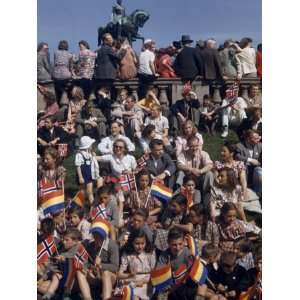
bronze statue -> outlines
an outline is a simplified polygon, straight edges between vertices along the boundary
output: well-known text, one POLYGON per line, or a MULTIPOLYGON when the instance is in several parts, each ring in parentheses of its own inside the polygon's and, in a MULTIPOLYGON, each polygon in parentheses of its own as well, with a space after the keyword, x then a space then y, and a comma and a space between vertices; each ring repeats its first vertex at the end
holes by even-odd
POLYGON ((122 5, 122 0, 117 0, 117 3, 113 6, 112 11, 112 21, 108 23, 105 27, 98 27, 98 46, 101 46, 102 38, 103 34, 108 33, 112 35, 114 39, 118 39, 122 37, 126 37, 130 44, 137 39, 144 39, 138 32, 139 28, 143 27, 146 22, 149 18, 150 14, 143 10, 137 9, 128 16, 127 17, 125 13, 125 9, 122 5))

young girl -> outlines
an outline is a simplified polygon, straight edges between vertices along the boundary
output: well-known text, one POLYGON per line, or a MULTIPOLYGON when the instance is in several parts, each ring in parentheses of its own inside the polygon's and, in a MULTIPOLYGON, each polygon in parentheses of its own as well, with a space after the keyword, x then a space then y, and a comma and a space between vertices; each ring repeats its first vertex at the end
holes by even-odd
POLYGON ((222 251, 229 251, 238 252, 238 242, 242 239, 246 238, 247 234, 251 233, 257 235, 261 234, 261 229, 251 223, 248 223, 241 220, 237 219, 237 210, 235 204, 231 202, 227 202, 222 206, 221 212, 220 219, 217 224, 219 232, 220 238, 219 246, 222 251))
POLYGON ((149 216, 147 222, 149 225, 158 220, 158 216, 162 209, 162 205, 160 201, 156 198, 150 195, 151 184, 151 180, 150 173, 146 170, 142 170, 138 175, 137 182, 137 186, 138 190, 130 193, 129 197, 129 201, 128 205, 131 211, 131 214, 135 212, 139 208, 144 208, 148 210, 149 216))
MULTIPOLYGON (((183 195, 190 194, 192 195, 191 199, 192 197, 193 204, 199 204, 201 201, 201 194, 199 190, 197 189, 196 188, 196 177, 193 175, 186 175, 183 179, 183 186, 173 194, 177 195, 175 194, 180 193, 183 195)), ((186 200, 188 201, 187 197, 186 200)))
POLYGON ((156 257, 150 242, 147 237, 147 236, 143 230, 139 229, 132 232, 127 243, 125 248, 125 252, 121 258, 121 264, 119 272, 118 277, 124 285, 129 285, 133 288, 133 292, 136 300, 147 300, 151 298, 152 294, 150 283, 150 273, 155 266, 156 262, 156 257))
POLYGON ((75 227, 81 232, 83 241, 84 240, 87 239, 91 239, 90 230, 91 225, 84 217, 84 210, 81 208, 71 208, 69 211, 69 216, 71 225, 75 227))
POLYGON ((85 185, 85 187, 88 197, 90 204, 92 204, 94 200, 93 189, 93 181, 96 181, 97 188, 102 187, 103 181, 99 174, 99 168, 95 153, 92 150, 92 146, 95 140, 87 136, 83 136, 80 140, 80 144, 79 149, 75 157, 75 164, 76 168, 77 182, 83 190, 85 185))
POLYGON ((201 250, 204 245, 210 243, 214 245, 216 247, 218 247, 219 241, 219 235, 218 228, 216 224, 208 220, 208 216, 202 204, 195 204, 197 205, 193 205, 190 209, 190 212, 188 216, 188 220, 193 226, 191 233, 195 240, 199 241, 200 249, 201 250))
POLYGON ((65 177, 66 173, 66 171, 64 167, 60 165, 60 161, 59 157, 58 152, 55 148, 51 147, 50 147, 45 150, 42 163, 38 166, 38 178, 39 180, 44 179, 51 181, 63 181, 65 177))
POLYGON ((235 175, 234 170, 228 167, 224 167, 218 171, 218 175, 210 191, 209 197, 210 215, 213 222, 215 223, 216 217, 220 215, 220 210, 224 204, 224 203, 229 202, 235 203, 241 219, 246 221, 244 210, 242 204, 243 195, 241 187, 237 183, 237 179, 235 175))

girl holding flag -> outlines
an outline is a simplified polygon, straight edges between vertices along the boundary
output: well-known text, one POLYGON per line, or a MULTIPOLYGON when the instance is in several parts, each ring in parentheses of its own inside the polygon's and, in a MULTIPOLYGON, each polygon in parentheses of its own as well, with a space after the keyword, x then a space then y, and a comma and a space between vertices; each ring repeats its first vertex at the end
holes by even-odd
POLYGON ((122 280, 123 284, 129 285, 133 288, 134 300, 149 300, 152 294, 150 283, 150 273, 155 266, 156 262, 156 256, 150 241, 148 239, 146 233, 141 229, 137 229, 139 230, 135 230, 130 234, 129 239, 125 247, 125 251, 121 258, 121 264, 119 272, 118 278, 122 280))

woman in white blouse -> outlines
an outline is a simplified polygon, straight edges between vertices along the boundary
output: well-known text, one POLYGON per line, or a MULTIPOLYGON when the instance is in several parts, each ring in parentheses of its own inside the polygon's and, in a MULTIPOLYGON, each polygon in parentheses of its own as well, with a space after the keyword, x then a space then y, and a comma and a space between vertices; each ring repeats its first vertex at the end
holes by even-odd
POLYGON ((240 70, 238 70, 238 79, 240 79, 243 77, 257 77, 256 60, 256 52, 254 48, 252 46, 252 39, 250 38, 242 38, 239 44, 233 43, 232 45, 236 50, 237 52, 236 57, 240 63, 240 70))
POLYGON ((113 146, 113 154, 108 154, 100 156, 97 156, 97 160, 100 161, 105 161, 110 162, 113 177, 114 176, 119 177, 120 175, 133 172, 136 169, 137 165, 135 158, 131 155, 127 154, 128 152, 128 148, 126 142, 122 139, 118 139, 114 141, 113 146))

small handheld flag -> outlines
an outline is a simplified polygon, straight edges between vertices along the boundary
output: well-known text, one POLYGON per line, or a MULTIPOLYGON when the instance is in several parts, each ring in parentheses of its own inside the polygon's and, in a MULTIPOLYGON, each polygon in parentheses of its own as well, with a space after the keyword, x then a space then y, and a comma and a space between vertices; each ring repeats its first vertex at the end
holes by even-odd
POLYGON ((149 154, 145 154, 137 160, 137 166, 136 171, 139 172, 145 168, 147 163, 147 161, 149 158, 149 154))
POLYGON ((151 190, 150 192, 152 196, 154 196, 159 199, 165 203, 166 203, 172 198, 173 190, 167 187, 163 184, 156 180, 154 180, 151 186, 151 190))
POLYGON ((183 263, 183 265, 182 263, 174 273, 173 271, 173 276, 174 282, 176 285, 180 285, 180 284, 184 283, 187 278, 188 274, 188 270, 187 265, 183 263))
POLYGON ((195 257, 194 261, 189 274, 190 278, 196 283, 201 284, 199 285, 204 284, 207 279, 208 275, 208 272, 206 268, 202 262, 201 261, 199 257, 195 257))
POLYGON ((186 237, 187 243, 187 245, 190 251, 191 255, 195 257, 199 256, 199 251, 195 240, 191 235, 187 235, 186 237))
POLYGON ((106 219, 108 218, 106 212, 106 208, 104 204, 100 204, 97 206, 92 208, 90 213, 90 217, 93 222, 96 218, 101 218, 106 219))
POLYGON ((122 298, 120 299, 125 300, 134 300, 134 292, 132 287, 128 285, 127 285, 123 287, 122 292, 122 298))
POLYGON ((119 181, 120 186, 123 191, 129 191, 136 190, 136 185, 135 178, 134 174, 124 174, 120 176, 119 181))
POLYGON ((182 187, 181 188, 181 193, 187 200, 187 206, 189 209, 192 205, 193 207, 193 195, 186 189, 188 188, 182 187))
POLYGON ((40 265, 47 261, 49 257, 53 256, 57 251, 57 250, 53 236, 50 236, 37 245, 37 263, 40 265))
POLYGON ((102 239, 106 239, 109 233, 110 229, 110 224, 108 221, 101 218, 98 218, 94 220, 91 226, 90 232, 93 233, 98 233, 101 237, 102 239))
POLYGON ((45 216, 46 215, 50 213, 53 214, 60 210, 64 208, 64 193, 61 183, 60 185, 58 181, 53 181, 41 180, 39 183, 39 188, 41 205, 44 211, 45 216))
POLYGON ((84 207, 85 201, 85 195, 83 191, 81 190, 77 192, 73 199, 71 203, 71 207, 73 207, 77 205, 78 206, 82 208, 84 207))
POLYGON ((232 100, 238 97, 239 91, 239 83, 236 81, 235 81, 232 86, 231 86, 225 91, 226 95, 226 99, 231 100, 232 100))
POLYGON ((74 266, 75 270, 79 270, 83 269, 84 264, 88 261, 89 256, 85 248, 82 244, 80 244, 76 253, 73 259, 74 259, 74 266))
POLYGON ((155 269, 156 270, 151 271, 151 282, 156 292, 161 290, 173 284, 174 281, 172 277, 171 265, 169 264, 165 265, 164 265, 159 268, 155 269))

